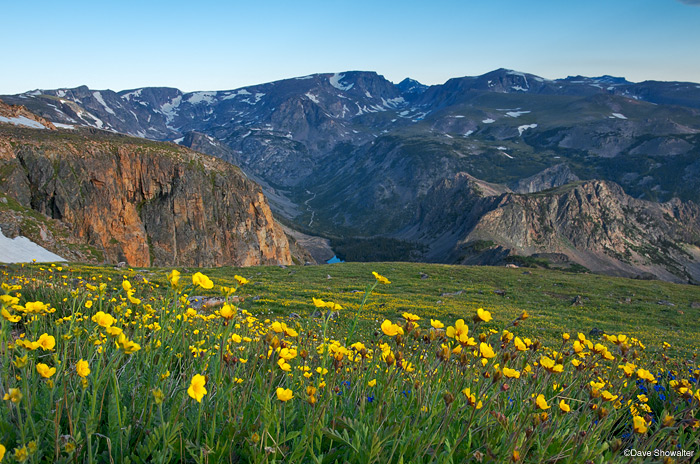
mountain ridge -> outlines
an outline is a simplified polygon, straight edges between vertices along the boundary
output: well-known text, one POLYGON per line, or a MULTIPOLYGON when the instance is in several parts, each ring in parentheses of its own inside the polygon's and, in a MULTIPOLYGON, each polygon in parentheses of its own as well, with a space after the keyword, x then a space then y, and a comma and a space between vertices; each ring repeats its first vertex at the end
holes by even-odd
MULTIPOLYGON (((13 102, 24 103, 43 117, 69 117, 58 124, 86 124, 155 139, 172 141, 235 163, 262 185, 273 209, 287 224, 313 235, 347 238, 377 237, 411 241, 419 248, 427 245, 420 237, 444 237, 424 253, 412 252, 411 259, 446 261, 458 259, 453 249, 464 237, 455 232, 481 220, 490 200, 474 200, 471 189, 534 194, 572 182, 598 180, 619 185, 622 193, 609 196, 619 199, 627 197, 665 204, 677 197, 688 205, 700 203, 700 85, 693 83, 647 81, 635 84, 617 76, 574 76, 553 80, 505 68, 482 74, 451 79, 441 85, 425 86, 409 78, 394 84, 375 72, 355 71, 316 74, 224 91, 183 92, 170 88, 147 88, 110 92, 82 88, 32 92, 8 97, 13 102), (444 232, 443 221, 428 212, 431 200, 445 203, 433 193, 439 190, 463 209, 444 204, 452 213, 455 230, 444 232), (462 185, 464 193, 454 194, 453 185, 462 185), (432 225, 420 218, 431 217, 432 225)), ((515 252, 492 254, 489 262, 515 252)), ((534 247, 523 247, 520 252, 533 253, 534 247)))

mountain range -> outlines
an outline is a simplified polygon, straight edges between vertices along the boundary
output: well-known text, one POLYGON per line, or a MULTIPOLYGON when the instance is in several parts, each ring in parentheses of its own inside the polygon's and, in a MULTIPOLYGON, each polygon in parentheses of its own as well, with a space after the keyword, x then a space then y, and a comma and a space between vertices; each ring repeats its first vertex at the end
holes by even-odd
POLYGON ((620 77, 573 77, 551 80, 525 73, 501 69, 480 76, 451 79, 442 85, 426 86, 408 78, 396 85, 374 72, 357 71, 311 75, 232 90, 183 93, 173 88, 143 88, 117 92, 84 88, 41 90, 0 97, 53 123, 61 132, 82 126, 179 144, 238 165, 248 177, 261 185, 276 216, 288 227, 328 238, 340 256, 352 259, 400 259, 460 263, 499 263, 509 259, 526 257, 579 266, 595 271, 630 276, 651 275, 669 280, 697 282, 700 278, 697 262, 700 237, 697 208, 700 196, 700 84, 676 82, 630 82, 620 77))

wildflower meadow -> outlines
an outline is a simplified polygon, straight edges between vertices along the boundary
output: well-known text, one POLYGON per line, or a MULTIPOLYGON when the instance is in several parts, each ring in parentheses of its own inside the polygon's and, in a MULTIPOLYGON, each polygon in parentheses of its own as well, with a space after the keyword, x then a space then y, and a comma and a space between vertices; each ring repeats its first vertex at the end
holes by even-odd
MULTIPOLYGON (((534 463, 695 462, 700 448, 700 369, 697 362, 698 332, 685 337, 684 343, 654 335, 656 328, 631 332, 577 328, 591 314, 580 311, 552 322, 540 306, 523 307, 507 293, 487 296, 503 303, 479 304, 485 292, 469 288, 460 294, 435 277, 444 267, 407 282, 407 274, 388 265, 350 267, 356 275, 324 275, 328 270, 313 270, 315 287, 300 280, 305 268, 273 271, 298 281, 281 295, 266 295, 263 271, 244 269, 138 271, 96 267, 34 264, 0 269, 0 398, 0 463, 82 462, 117 463, 173 462, 221 463, 534 463), (395 289, 444 286, 429 304, 395 289)), ((539 277, 519 271, 507 274, 515 279, 539 277)), ((649 319, 641 318, 635 325, 655 327, 649 319)), ((687 317, 684 311, 663 317, 687 317)))

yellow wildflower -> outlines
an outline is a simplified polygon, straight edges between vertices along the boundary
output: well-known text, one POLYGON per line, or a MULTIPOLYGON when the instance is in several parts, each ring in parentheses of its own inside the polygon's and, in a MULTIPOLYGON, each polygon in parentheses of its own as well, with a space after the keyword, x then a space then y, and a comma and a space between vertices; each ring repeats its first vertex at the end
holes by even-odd
POLYGON ((205 376, 199 374, 195 374, 191 380, 191 382, 187 392, 190 397, 194 399, 198 402, 201 402, 202 399, 207 392, 206 387, 205 389, 206 380, 205 376))
POLYGON ((656 380, 652 374, 647 370, 641 368, 637 370, 637 375, 639 379, 641 379, 649 381, 654 383, 657 381, 656 380))
POLYGON ((9 322, 14 322, 12 323, 18 322, 21 320, 21 316, 17 315, 12 315, 7 309, 3 308, 0 312, 3 318, 9 322))
POLYGON ((220 313, 221 317, 228 320, 232 318, 235 314, 234 308, 233 308, 228 304, 223 304, 225 305, 221 308, 220 313))
POLYGON ((19 388, 9 388, 9 392, 4 395, 3 400, 8 400, 14 403, 19 403, 21 400, 23 396, 19 388))
POLYGON ((559 406, 560 410, 566 413, 570 412, 570 406, 562 399, 561 401, 560 399, 559 406))
POLYGON ((372 273, 376 280, 381 283, 384 284, 390 284, 391 282, 385 277, 380 275, 376 272, 373 271, 372 273))
POLYGON ((540 365, 545 368, 548 372, 553 373, 561 373, 563 370, 563 365, 559 364, 556 364, 556 362, 550 358, 545 356, 540 359, 540 365))
POLYGON ((539 408, 543 410, 549 409, 550 407, 547 403, 545 399, 543 394, 539 394, 536 399, 536 403, 539 408))
POLYGON ((213 288, 213 282, 205 275, 200 272, 196 272, 192 277, 192 281, 194 285, 199 286, 204 289, 209 289, 213 288))
POLYGON ((89 363, 81 358, 76 364, 76 371, 78 375, 82 378, 86 378, 90 373, 91 371, 89 367, 89 363))
POLYGON ((28 355, 24 354, 26 355, 22 357, 17 356, 13 362, 13 363, 18 369, 22 369, 23 368, 27 365, 28 361, 28 355))
POLYGON ((180 276, 180 272, 174 269, 167 275, 167 278, 172 288, 177 288, 179 282, 180 276))
POLYGON ((102 311, 98 311, 95 315, 92 316, 91 320, 99 325, 104 328, 107 328, 113 325, 117 321, 114 317, 109 314, 102 311))
POLYGON ((639 416, 634 416, 633 419, 633 427, 635 432, 639 434, 644 434, 647 432, 648 428, 646 422, 643 417, 639 416))
POLYGON ((27 460, 29 456, 27 448, 27 446, 23 446, 22 448, 16 448, 14 452, 14 458, 17 462, 21 463, 27 460))
POLYGON ((46 333, 45 333, 41 335, 37 341, 39 347, 40 347, 45 351, 49 351, 54 349, 55 345, 55 337, 51 336, 46 333))
POLYGON ((402 328, 396 324, 395 324, 388 320, 383 320, 385 321, 381 324, 381 328, 383 333, 389 336, 395 336, 399 334, 403 335, 404 332, 402 328))
POLYGON ((56 371, 56 367, 50 367, 47 365, 43 363, 37 363, 36 368, 37 372, 44 378, 49 378, 54 375, 56 371))
POLYGON ((285 402, 290 400, 293 396, 293 393, 291 389, 285 389, 281 387, 278 387, 276 391, 277 398, 281 401, 285 402))
POLYGON ((487 344, 488 343, 481 342, 479 349, 480 354, 482 358, 486 358, 486 359, 495 357, 496 356, 491 345, 487 344))
POLYGON ((514 340, 514 344, 515 346, 518 351, 526 351, 528 347, 526 345, 522 340, 521 338, 516 336, 514 340))
POLYGON ((243 277, 238 275, 234 275, 234 279, 241 285, 244 285, 249 283, 249 280, 243 277))
POLYGON ((480 308, 478 309, 477 310, 477 319, 482 321, 484 322, 488 322, 492 320, 492 317, 490 312, 483 309, 484 308, 480 308))

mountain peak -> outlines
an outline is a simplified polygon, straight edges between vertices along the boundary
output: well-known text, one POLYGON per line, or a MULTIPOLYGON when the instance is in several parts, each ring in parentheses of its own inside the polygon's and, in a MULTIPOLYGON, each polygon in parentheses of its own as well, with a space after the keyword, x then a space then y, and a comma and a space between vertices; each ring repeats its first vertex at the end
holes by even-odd
POLYGON ((418 95, 423 93, 429 87, 417 81, 407 77, 399 83, 395 85, 402 94, 413 95, 418 95))

